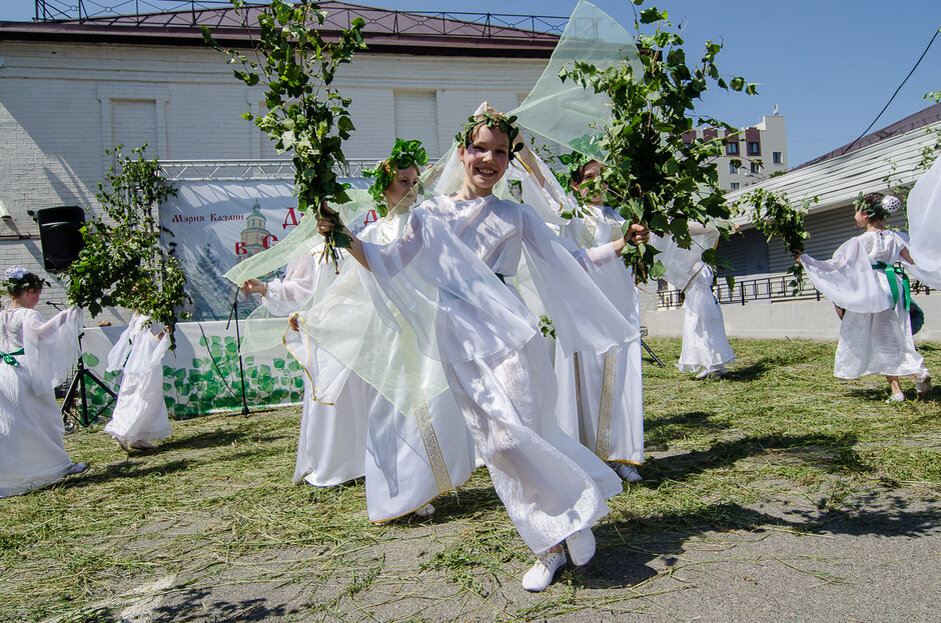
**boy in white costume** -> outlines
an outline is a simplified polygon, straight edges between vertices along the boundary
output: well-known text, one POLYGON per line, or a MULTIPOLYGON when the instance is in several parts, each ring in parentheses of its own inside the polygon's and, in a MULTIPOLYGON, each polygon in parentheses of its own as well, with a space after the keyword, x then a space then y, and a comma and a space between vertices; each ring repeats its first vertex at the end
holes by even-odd
MULTIPOLYGON (((430 198, 411 213, 402 237, 382 247, 352 238, 351 254, 373 277, 404 319, 424 354, 441 362, 449 389, 462 410, 464 423, 490 472, 496 490, 521 537, 537 555, 537 562, 523 578, 524 589, 543 591, 566 560, 561 544, 565 540, 574 564, 585 565, 595 553, 591 526, 608 512, 605 500, 621 491, 620 480, 600 459, 561 430, 554 418, 544 416, 555 408, 555 381, 538 322, 506 279, 515 275, 523 254, 565 352, 580 350, 602 353, 633 338, 632 329, 585 272, 614 261, 627 241, 623 238, 598 248, 570 252, 531 207, 495 198, 491 191, 507 170, 518 131, 502 116, 484 112, 473 118, 460 135, 456 156, 463 173, 463 184, 455 194, 430 198)), ((339 321, 324 339, 342 339, 339 321)), ((334 229, 333 220, 322 219, 319 227, 322 234, 334 229)))
POLYGON ((834 367, 834 375, 839 378, 854 379, 869 374, 886 375, 890 391, 888 402, 900 402, 905 399, 899 380, 899 376, 914 376, 919 397, 931 392, 931 379, 922 357, 915 349, 912 337, 909 309, 910 305, 910 291, 906 274, 893 266, 901 260, 914 264, 905 239, 885 227, 884 220, 902 206, 898 198, 871 192, 857 200, 854 218, 858 226, 867 229, 864 233, 844 243, 829 261, 819 261, 804 253, 797 256, 816 287, 839 307, 844 309, 834 367))
POLYGON ((35 308, 42 290, 43 280, 19 266, 10 266, 3 283, 13 300, 0 312, 0 498, 24 493, 55 483, 68 475, 81 473, 88 468, 88 462, 72 463, 64 447, 64 427, 53 389, 66 378, 79 354, 78 336, 82 325, 82 310, 73 306, 45 322, 35 308))
MULTIPOLYGON (((625 319, 636 330, 636 338, 603 354, 577 352, 568 357, 557 347, 555 367, 559 388, 559 417, 568 419, 560 422, 562 429, 605 460, 625 482, 637 482, 642 479, 636 467, 643 463, 643 396, 642 383, 639 304, 632 271, 622 266, 605 273, 605 279, 595 279, 597 285, 617 304, 625 319)), ((587 186, 601 174, 601 162, 574 154, 569 183, 573 191, 581 195, 584 205, 571 208, 576 216, 562 223, 559 234, 581 249, 596 247, 623 237, 622 228, 624 220, 617 212, 603 205, 604 193, 590 194, 587 186)))
POLYGON ((132 449, 148 450, 156 447, 152 444, 169 436, 172 431, 163 394, 162 360, 171 343, 166 328, 155 336, 151 330, 151 318, 134 311, 127 327, 109 353, 107 370, 112 372, 123 368, 123 375, 111 421, 104 428, 104 432, 112 436, 127 453, 132 449))

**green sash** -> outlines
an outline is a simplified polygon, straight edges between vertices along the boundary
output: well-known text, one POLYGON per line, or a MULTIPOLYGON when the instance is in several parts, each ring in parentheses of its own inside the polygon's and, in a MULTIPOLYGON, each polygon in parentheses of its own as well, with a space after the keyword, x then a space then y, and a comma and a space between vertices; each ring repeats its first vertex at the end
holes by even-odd
POLYGON ((899 297, 899 291, 896 276, 901 278, 903 286, 903 297, 905 310, 909 312, 911 305, 911 293, 909 277, 904 271, 892 265, 888 265, 881 261, 871 265, 873 269, 885 272, 893 299, 893 305, 897 304, 899 297))
POLYGON ((24 354, 24 350, 25 349, 21 348, 17 350, 9 353, 0 352, 0 360, 14 367, 19 366, 19 361, 14 357, 24 354))

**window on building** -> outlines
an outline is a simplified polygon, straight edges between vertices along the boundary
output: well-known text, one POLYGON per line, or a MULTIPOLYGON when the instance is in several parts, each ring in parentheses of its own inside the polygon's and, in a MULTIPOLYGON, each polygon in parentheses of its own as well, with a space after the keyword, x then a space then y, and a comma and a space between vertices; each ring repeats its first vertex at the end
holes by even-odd
POLYGON ((740 187, 740 183, 738 182, 732 182, 730 186, 731 188, 731 190, 738 190, 740 187))
POLYGON ((729 173, 732 174, 737 174, 738 172, 738 168, 735 163, 729 163, 729 173))
POLYGON ((737 141, 730 141, 726 146, 728 156, 729 155, 739 155, 739 146, 737 141))
POLYGON ((773 152, 772 155, 773 163, 776 164, 781 164, 782 162, 782 152, 773 152))
POLYGON ((748 151, 749 155, 760 155, 760 143, 756 141, 749 141, 748 144, 748 151))
POLYGON ((757 162, 751 162, 750 165, 750 169, 751 173, 759 173, 761 169, 761 164, 757 162))

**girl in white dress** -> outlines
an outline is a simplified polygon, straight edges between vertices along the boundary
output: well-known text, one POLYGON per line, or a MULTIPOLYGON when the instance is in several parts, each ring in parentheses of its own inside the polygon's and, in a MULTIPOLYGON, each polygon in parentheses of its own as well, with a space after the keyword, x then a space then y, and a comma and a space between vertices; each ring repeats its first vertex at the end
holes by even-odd
POLYGON ((80 473, 88 469, 88 463, 73 463, 68 456, 63 443, 64 427, 53 389, 66 378, 79 354, 78 337, 82 324, 82 311, 73 306, 45 322, 35 308, 41 295, 43 280, 19 266, 11 266, 6 272, 5 284, 12 300, 0 313, 0 430, 0 497, 22 494, 55 483, 67 475, 80 473))
POLYGON ((819 261, 806 254, 797 256, 817 289, 845 311, 843 315, 833 374, 838 378, 855 379, 868 374, 886 375, 890 390, 889 402, 899 402, 905 399, 898 377, 912 375, 915 379, 919 397, 931 392, 930 373, 924 365, 923 357, 916 352, 912 337, 909 311, 910 293, 907 276, 893 266, 902 259, 914 265, 905 240, 898 234, 885 228, 884 220, 901 205, 898 198, 871 192, 857 200, 854 217, 857 225, 867 231, 843 244, 829 261, 819 261))
MULTIPOLYGON (((697 372, 695 378, 700 379, 721 377, 727 373, 727 365, 734 361, 735 355, 727 338, 721 307, 712 290, 714 272, 710 266, 700 261, 701 268, 687 285, 685 289, 683 338, 681 353, 677 367, 683 372, 697 372)), ((690 234, 706 234, 706 228, 695 223, 690 225, 690 234)))
MULTIPOLYGON (((464 483, 471 475, 473 464, 467 457, 469 442, 452 444, 458 451, 447 453, 449 461, 440 469, 429 457, 445 453, 425 451, 430 442, 418 424, 426 425, 440 437, 454 438, 446 428, 452 419, 438 415, 446 410, 458 412, 449 396, 439 396, 424 405, 425 420, 400 414, 386 398, 310 340, 305 311, 306 303, 316 291, 315 301, 328 305, 332 299, 342 298, 349 313, 348 320, 357 324, 362 330, 383 331, 385 327, 377 318, 366 289, 370 276, 357 265, 343 264, 337 278, 331 265, 318 264, 313 253, 293 262, 285 279, 264 284, 256 280, 248 280, 243 287, 250 292, 264 292, 264 305, 275 315, 291 315, 290 324, 299 333, 289 334, 286 342, 294 355, 305 364, 305 394, 295 478, 321 487, 366 475, 367 512, 371 521, 381 523, 413 512, 421 518, 435 513, 430 500, 464 483), (358 314, 352 312, 354 300, 364 304, 357 306, 358 314)), ((427 163, 427 156, 418 141, 397 141, 392 156, 371 172, 377 178, 370 191, 376 203, 373 207, 383 217, 365 227, 359 234, 362 239, 382 245, 398 238, 403 232, 419 178, 418 165, 427 163)))
MULTIPOLYGON (((642 479, 636 467, 643 463, 643 397, 642 388, 639 302, 632 271, 616 264, 604 281, 595 281, 612 300, 636 332, 636 337, 625 345, 616 347, 603 354, 577 352, 567 358, 556 348, 556 373, 559 383, 560 416, 573 415, 578 417, 560 423, 563 429, 608 463, 625 482, 637 482, 642 479), (565 402, 574 403, 576 408, 561 408, 565 402)), ((603 205, 604 193, 589 196, 587 186, 600 175, 602 164, 596 160, 589 160, 572 169, 570 185, 586 202, 577 209, 581 214, 562 224, 560 235, 583 249, 599 246, 622 237, 623 218, 615 211, 603 205)), ((636 224, 634 229, 641 233, 646 229, 636 224)))
POLYGON ((113 372, 123 368, 123 375, 111 421, 104 428, 104 432, 112 436, 126 453, 133 449, 146 450, 155 449, 153 443, 169 436, 172 432, 163 393, 163 374, 162 359, 171 345, 166 328, 155 336, 151 330, 151 320, 148 316, 133 312, 127 327, 109 353, 107 370, 113 372))
MULTIPOLYGON (((623 238, 598 248, 569 252, 531 207, 493 197, 492 188, 503 177, 512 156, 511 145, 518 132, 505 117, 484 112, 473 119, 460 135, 456 155, 464 174, 462 187, 453 195, 433 197, 411 212, 403 236, 384 247, 352 238, 351 255, 369 271, 413 332, 424 354, 439 361, 478 452, 489 469, 496 490, 521 537, 537 556, 537 562, 523 578, 524 589, 543 591, 566 560, 560 544, 565 541, 574 564, 584 565, 596 550, 590 527, 609 511, 605 501, 621 490, 620 479, 593 453, 563 432, 554 417, 546 416, 555 410, 556 389, 551 365, 536 319, 506 279, 516 274, 523 253, 563 349, 570 353, 580 349, 600 354, 632 338, 629 324, 585 273, 614 260, 627 241, 623 238)), ((322 219, 318 227, 323 234, 335 227, 331 219, 322 219)))

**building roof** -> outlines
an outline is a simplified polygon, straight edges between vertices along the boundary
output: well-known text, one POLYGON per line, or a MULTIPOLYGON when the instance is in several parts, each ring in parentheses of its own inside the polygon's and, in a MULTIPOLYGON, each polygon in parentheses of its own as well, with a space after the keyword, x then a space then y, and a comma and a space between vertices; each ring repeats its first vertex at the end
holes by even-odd
POLYGON ((935 104, 881 129, 866 135, 852 142, 795 167, 795 170, 820 163, 863 148, 890 137, 909 132, 916 129, 934 124, 941 121, 941 104, 935 104))
MULTIPOLYGON (((507 56, 531 58, 549 58, 564 28, 566 18, 553 17, 475 13, 418 13, 386 10, 336 1, 320 2, 320 6, 327 14, 320 32, 328 39, 334 37, 357 17, 365 20, 364 37, 370 52, 424 55, 481 56, 507 56)), ((203 46, 201 27, 207 26, 219 42, 232 47, 250 47, 258 37, 257 17, 263 6, 248 6, 240 10, 228 6, 217 8, 201 8, 135 15, 107 15, 96 17, 27 22, 0 22, 0 40, 19 40, 136 43, 171 45, 203 46)))
MULTIPOLYGON (((766 179, 754 185, 727 194, 727 200, 734 202, 749 192, 759 188, 777 192, 786 192, 790 201, 795 204, 816 197, 820 200, 810 210, 816 212, 848 205, 862 192, 878 191, 887 187, 885 178, 890 176, 893 185, 914 183, 925 171, 920 167, 923 149, 934 145, 936 137, 927 130, 941 128, 941 105, 934 105, 855 142, 844 154, 837 150, 779 176, 766 179)), ((743 219, 738 219, 741 224, 748 223, 743 219)))

